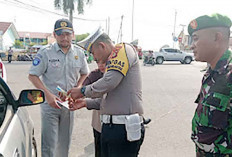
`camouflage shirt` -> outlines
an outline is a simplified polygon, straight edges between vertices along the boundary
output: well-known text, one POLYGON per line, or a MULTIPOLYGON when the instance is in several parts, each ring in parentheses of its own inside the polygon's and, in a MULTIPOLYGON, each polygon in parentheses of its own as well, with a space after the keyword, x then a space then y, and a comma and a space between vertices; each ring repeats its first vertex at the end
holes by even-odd
POLYGON ((232 154, 232 100, 231 102, 232 96, 232 55, 231 51, 227 50, 220 59, 217 63, 215 68, 213 71, 210 67, 205 74, 202 81, 202 86, 200 92, 196 101, 194 102, 198 103, 192 122, 192 134, 191 139, 195 142, 196 146, 205 151, 206 152, 216 153, 223 154, 232 154))

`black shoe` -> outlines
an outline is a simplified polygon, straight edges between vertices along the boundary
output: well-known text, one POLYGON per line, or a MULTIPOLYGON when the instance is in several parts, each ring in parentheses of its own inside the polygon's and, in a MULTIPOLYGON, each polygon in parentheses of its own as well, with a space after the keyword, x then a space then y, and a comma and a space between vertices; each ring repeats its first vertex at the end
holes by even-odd
POLYGON ((151 121, 151 119, 149 117, 148 119, 144 119, 144 122, 142 122, 146 125, 150 123, 151 121))

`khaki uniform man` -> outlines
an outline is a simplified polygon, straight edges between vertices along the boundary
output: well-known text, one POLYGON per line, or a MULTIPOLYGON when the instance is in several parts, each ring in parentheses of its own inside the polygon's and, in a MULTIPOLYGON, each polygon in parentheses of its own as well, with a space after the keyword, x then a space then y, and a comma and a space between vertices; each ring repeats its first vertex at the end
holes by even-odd
POLYGON ((134 47, 128 44, 124 43, 113 45, 111 39, 99 28, 98 30, 78 44, 92 53, 97 62, 107 63, 106 71, 103 77, 96 82, 90 85, 72 89, 68 92, 75 101, 76 102, 70 102, 70 108, 74 110, 79 108, 86 107, 89 109, 100 109, 101 111, 102 130, 101 135, 101 152, 103 157, 134 157, 138 156, 139 150, 144 138, 144 127, 142 123, 142 116, 143 112, 142 101, 142 97, 141 76, 138 55, 134 47), (83 97, 92 98, 103 98, 97 102, 98 99, 94 99, 95 101, 90 103, 88 100, 84 101, 79 98, 83 97), (101 104, 99 107, 99 101, 101 104))
POLYGON ((56 38, 57 42, 40 49, 40 50, 33 61, 33 64, 29 72, 29 78, 35 87, 41 89, 45 92, 46 102, 41 105, 41 125, 42 129, 41 134, 41 145, 42 157, 68 157, 69 148, 73 126, 74 114, 75 113, 71 112, 66 108, 57 104, 57 101, 61 101, 58 95, 57 86, 59 86, 66 91, 69 90, 75 86, 80 86, 86 77, 89 71, 87 62, 84 53, 81 48, 73 45, 71 43, 74 33, 72 23, 65 19, 61 19, 56 21, 54 31, 54 37, 56 38), (39 76, 42 76, 42 80, 40 80, 39 76), (78 80, 78 75, 81 77, 78 80))

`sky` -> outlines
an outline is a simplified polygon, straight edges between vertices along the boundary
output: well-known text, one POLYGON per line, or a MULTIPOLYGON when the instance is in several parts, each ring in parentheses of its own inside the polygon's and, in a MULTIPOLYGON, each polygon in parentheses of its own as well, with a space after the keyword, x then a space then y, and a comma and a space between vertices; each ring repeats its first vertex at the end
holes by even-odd
MULTIPOLYGON (((172 47, 178 48, 178 43, 172 41, 172 35, 174 32, 177 37, 183 28, 187 35, 187 26, 191 20, 199 16, 207 14, 208 15, 215 13, 226 15, 232 19, 232 0, 92 0, 92 4, 85 6, 83 15, 78 15, 76 10, 74 14, 75 19, 73 21, 75 34, 79 34, 90 33, 97 29, 100 26, 107 32, 113 41, 118 42, 129 42, 138 39, 139 43, 143 50, 157 50, 164 45, 169 45, 172 47), (122 37, 119 37, 120 25, 122 29, 122 37), (81 20, 77 18, 87 19, 85 20, 81 20), (134 13, 133 10, 133 1, 134 3, 134 13), (123 15, 123 20, 120 19, 123 15)), ((54 24, 57 19, 64 18, 62 10, 56 10, 54 7, 54 0, 0 0, 0 22, 14 22, 17 30, 18 31, 53 33, 54 24)))

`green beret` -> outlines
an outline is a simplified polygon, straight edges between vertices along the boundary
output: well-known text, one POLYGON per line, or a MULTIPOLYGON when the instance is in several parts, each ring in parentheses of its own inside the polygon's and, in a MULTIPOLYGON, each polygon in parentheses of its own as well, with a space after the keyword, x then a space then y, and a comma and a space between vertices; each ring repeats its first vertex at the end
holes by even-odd
POLYGON ((214 14, 210 16, 207 15, 201 16, 191 21, 189 25, 188 26, 188 32, 191 36, 192 34, 192 33, 199 30, 208 28, 213 27, 225 27, 230 28, 232 24, 231 19, 226 16, 221 15, 217 13, 215 14, 214 14))

